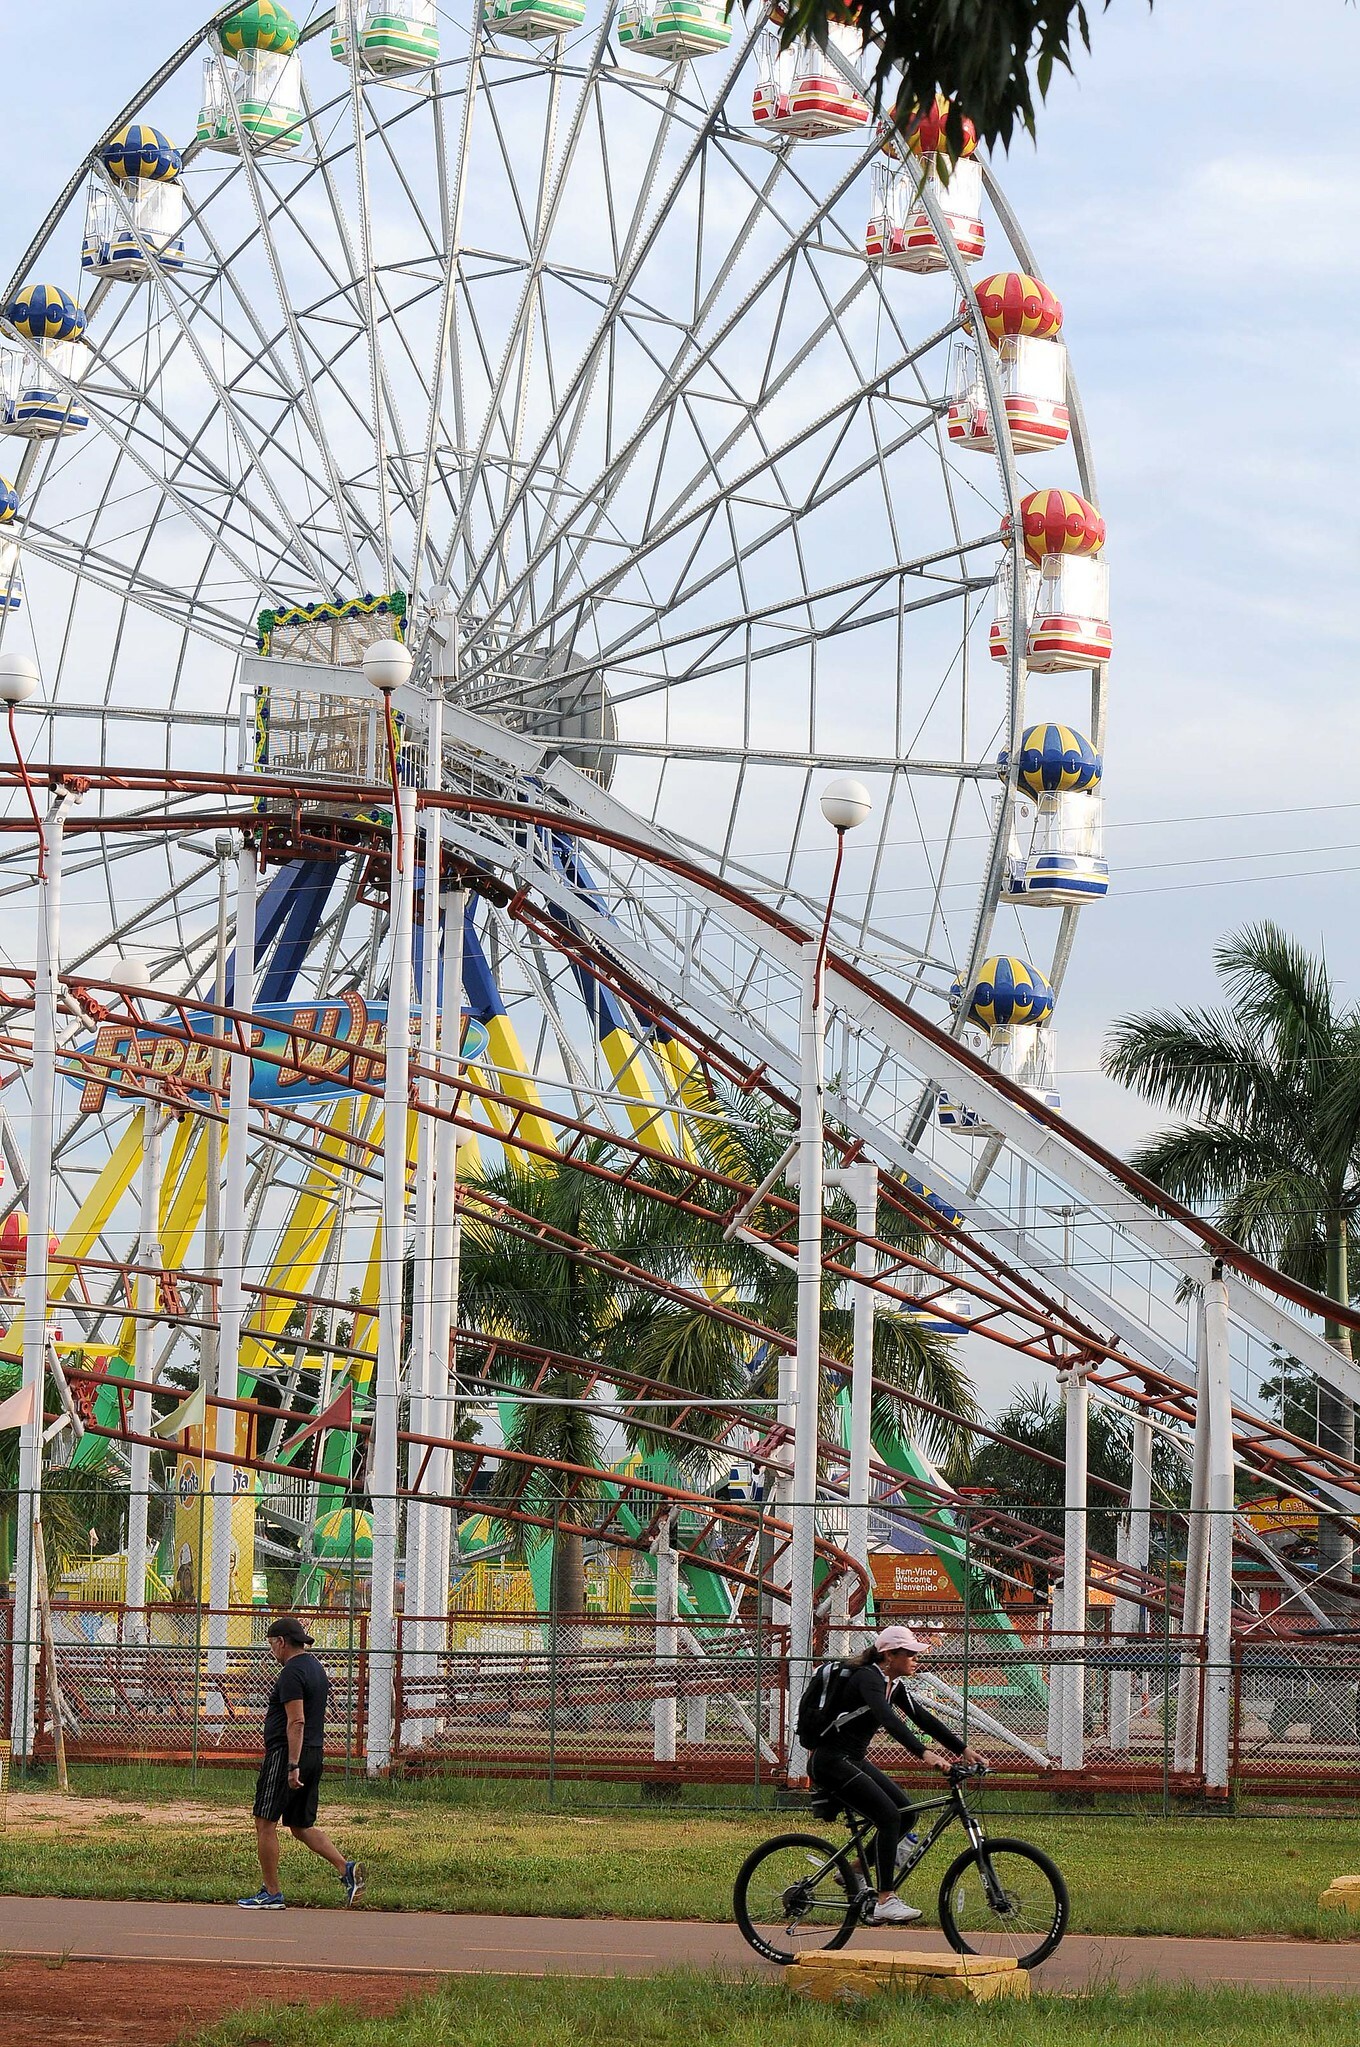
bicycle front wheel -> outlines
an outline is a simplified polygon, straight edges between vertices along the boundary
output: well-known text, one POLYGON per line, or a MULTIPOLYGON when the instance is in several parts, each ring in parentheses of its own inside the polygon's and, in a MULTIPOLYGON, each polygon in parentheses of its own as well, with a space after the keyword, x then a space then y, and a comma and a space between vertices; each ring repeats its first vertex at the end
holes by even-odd
POLYGON ((847 1856, 833 1844, 805 1833, 773 1838, 753 1851, 739 1871, 734 1888, 734 1915, 746 1941, 762 1956, 781 1965, 796 1962, 803 1953, 841 1948, 849 1938, 859 1918, 857 1883, 847 1856))
POLYGON ((940 1924, 950 1945, 960 1954, 1012 1957, 1020 1967, 1033 1968, 1054 1952, 1066 1930, 1070 1906, 1065 1882, 1056 1865, 1042 1852, 1019 1839, 996 1838, 962 1853, 945 1873, 939 1893, 940 1924))

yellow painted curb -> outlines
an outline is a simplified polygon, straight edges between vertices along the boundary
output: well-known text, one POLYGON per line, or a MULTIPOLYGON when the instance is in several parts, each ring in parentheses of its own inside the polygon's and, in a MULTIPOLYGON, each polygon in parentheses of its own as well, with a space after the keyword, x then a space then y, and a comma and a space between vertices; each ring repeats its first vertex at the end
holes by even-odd
POLYGON ((797 1994, 823 2003, 852 2003, 887 1992, 956 2001, 984 2001, 1001 1997, 1026 1998, 1030 1995, 1030 1976, 1009 1958, 921 1955, 881 1950, 862 1950, 855 1955, 826 1951, 805 1956, 789 1968, 785 1980, 797 1994))

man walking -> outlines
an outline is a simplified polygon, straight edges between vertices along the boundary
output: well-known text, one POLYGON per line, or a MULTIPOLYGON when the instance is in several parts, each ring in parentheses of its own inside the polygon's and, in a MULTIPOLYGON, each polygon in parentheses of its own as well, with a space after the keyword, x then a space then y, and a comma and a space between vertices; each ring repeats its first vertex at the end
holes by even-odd
POLYGON ((274 1620, 266 1633, 269 1647, 280 1669, 269 1698, 264 1723, 264 1759, 257 1781, 254 1810, 262 1889, 237 1901, 243 1909, 282 1910, 286 1902, 279 1887, 280 1819, 295 1839, 334 1867, 350 1905, 364 1888, 363 1868, 355 1861, 345 1858, 316 1823, 323 1764, 324 1718, 330 1685, 322 1664, 310 1651, 314 1643, 300 1619, 287 1614, 274 1620))

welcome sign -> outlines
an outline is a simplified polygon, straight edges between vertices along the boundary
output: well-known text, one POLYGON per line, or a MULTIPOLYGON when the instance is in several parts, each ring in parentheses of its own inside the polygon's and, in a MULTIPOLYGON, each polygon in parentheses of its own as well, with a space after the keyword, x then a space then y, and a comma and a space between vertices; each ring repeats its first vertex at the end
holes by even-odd
MULTIPOLYGON (((387 1006, 351 993, 324 1003, 258 1005, 251 1034, 252 1064, 250 1100, 264 1104, 314 1103, 337 1099, 383 1078, 387 1006)), ((75 1048, 75 1058, 87 1067, 84 1073, 68 1072, 67 1078, 81 1088, 80 1111, 96 1113, 103 1109, 108 1092, 126 1093, 153 1083, 206 1102, 211 1089, 212 1038, 228 1036, 231 1025, 202 1012, 188 1014, 180 1025, 148 1030, 125 1021, 100 1024, 93 1037, 75 1048)), ((462 1023, 461 1058, 474 1062, 486 1055, 487 1030, 465 1012, 462 1023)))

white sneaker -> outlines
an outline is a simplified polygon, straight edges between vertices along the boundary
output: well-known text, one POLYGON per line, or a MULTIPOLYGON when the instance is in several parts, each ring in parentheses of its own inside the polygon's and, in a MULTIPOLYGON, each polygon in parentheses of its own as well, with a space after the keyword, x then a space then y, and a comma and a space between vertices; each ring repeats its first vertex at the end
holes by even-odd
POLYGON ((871 1922, 875 1925, 905 1925, 920 1919, 922 1915, 920 1910, 907 1904, 894 1895, 885 1901, 879 1901, 875 1906, 871 1922))

